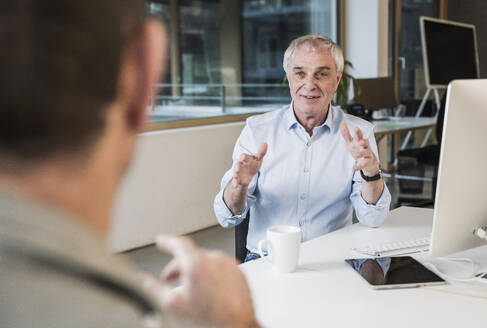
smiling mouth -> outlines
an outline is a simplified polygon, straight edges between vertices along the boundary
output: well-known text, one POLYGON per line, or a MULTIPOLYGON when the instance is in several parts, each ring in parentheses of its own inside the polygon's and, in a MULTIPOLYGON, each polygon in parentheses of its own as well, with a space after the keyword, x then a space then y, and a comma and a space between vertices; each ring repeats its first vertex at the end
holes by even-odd
POLYGON ((319 96, 312 96, 300 95, 303 97, 307 99, 316 99, 321 97, 319 96))

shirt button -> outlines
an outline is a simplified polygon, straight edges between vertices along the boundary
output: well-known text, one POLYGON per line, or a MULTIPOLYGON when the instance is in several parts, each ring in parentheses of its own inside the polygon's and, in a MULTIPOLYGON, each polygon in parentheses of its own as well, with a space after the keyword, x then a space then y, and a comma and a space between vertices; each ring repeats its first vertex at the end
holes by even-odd
POLYGON ((311 141, 307 141, 306 145, 308 148, 311 144, 311 141))
POLYGON ((304 194, 301 194, 300 199, 303 200, 306 198, 306 194, 302 193, 304 194))
POLYGON ((304 172, 307 173, 309 172, 309 169, 308 168, 304 168, 304 172))

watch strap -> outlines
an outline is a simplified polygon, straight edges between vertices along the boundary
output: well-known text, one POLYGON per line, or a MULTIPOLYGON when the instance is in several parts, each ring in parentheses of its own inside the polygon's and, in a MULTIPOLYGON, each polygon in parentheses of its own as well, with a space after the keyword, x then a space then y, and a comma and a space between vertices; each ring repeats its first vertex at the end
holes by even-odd
POLYGON ((380 168, 378 174, 375 175, 370 177, 371 176, 366 176, 362 170, 360 170, 360 172, 362 179, 368 182, 376 181, 380 179, 381 177, 381 171, 380 168))

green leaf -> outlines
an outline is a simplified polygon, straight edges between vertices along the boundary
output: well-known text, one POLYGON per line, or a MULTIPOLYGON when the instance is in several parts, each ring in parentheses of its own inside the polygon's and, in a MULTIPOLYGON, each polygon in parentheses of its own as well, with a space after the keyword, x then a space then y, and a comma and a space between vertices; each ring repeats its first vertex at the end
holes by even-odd
POLYGON ((353 90, 354 98, 358 96, 360 91, 359 89, 358 80, 353 76, 347 72, 348 67, 349 68, 353 69, 353 64, 348 60, 344 60, 344 67, 342 77, 340 82, 337 88, 336 94, 336 98, 337 104, 343 107, 348 103, 348 97, 349 93, 350 85, 353 85, 353 90))

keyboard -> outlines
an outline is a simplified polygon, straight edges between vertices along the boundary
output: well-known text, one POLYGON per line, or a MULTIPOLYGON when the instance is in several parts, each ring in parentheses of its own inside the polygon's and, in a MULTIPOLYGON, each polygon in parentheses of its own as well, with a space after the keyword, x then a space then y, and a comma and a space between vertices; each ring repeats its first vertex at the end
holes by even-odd
POLYGON ((393 255, 399 255, 424 251, 428 250, 430 242, 430 237, 425 238, 413 239, 405 241, 386 243, 381 245, 369 245, 357 248, 352 248, 352 250, 362 254, 379 257, 395 254, 393 255))

